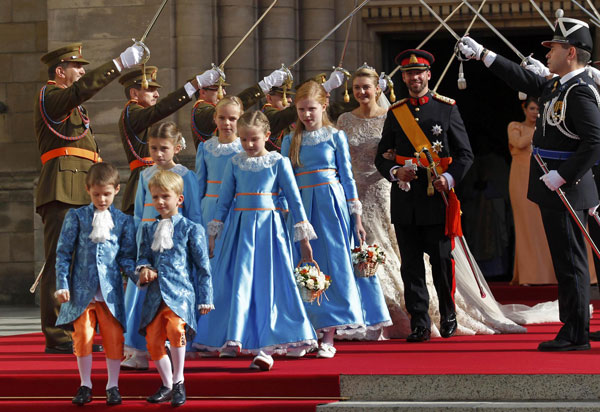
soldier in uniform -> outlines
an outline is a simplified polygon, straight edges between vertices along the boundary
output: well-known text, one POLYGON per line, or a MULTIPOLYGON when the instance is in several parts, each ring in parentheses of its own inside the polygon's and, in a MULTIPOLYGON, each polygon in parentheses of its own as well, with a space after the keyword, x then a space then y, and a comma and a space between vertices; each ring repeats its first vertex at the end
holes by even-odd
POLYGON ((42 273, 40 294, 41 324, 46 342, 45 353, 72 353, 72 343, 70 333, 55 326, 60 306, 54 296, 56 285, 55 263, 57 242, 65 215, 68 209, 91 203, 85 188, 86 174, 91 165, 101 160, 98 147, 93 135, 87 111, 81 104, 89 99, 120 75, 121 70, 140 63, 143 53, 142 48, 134 45, 125 50, 119 57, 104 64, 86 74, 83 66, 89 63, 81 54, 81 43, 74 43, 52 51, 42 56, 41 61, 48 66, 48 81, 36 97, 34 109, 34 125, 42 166, 36 192, 36 209, 42 219, 44 226, 45 265, 42 273))
POLYGON ((589 320, 590 280, 585 237, 555 191, 561 189, 585 228, 588 220, 588 210, 598 205, 598 195, 591 169, 600 156, 600 97, 593 81, 585 72, 585 66, 590 59, 592 48, 592 37, 588 26, 584 21, 563 17, 558 19, 552 40, 541 43, 550 49, 546 56, 550 73, 554 73, 559 76, 549 79, 526 69, 485 48, 469 37, 464 37, 459 44, 462 53, 468 57, 483 61, 492 72, 514 88, 539 98, 541 115, 538 119, 533 139, 533 155, 539 155, 547 165, 549 172, 545 174, 532 156, 527 197, 539 206, 558 283, 558 295, 560 319, 563 324, 555 339, 539 343, 538 351, 551 351, 589 350, 589 320))
POLYGON ((391 219, 394 226, 401 256, 401 276, 405 286, 404 295, 407 309, 411 316, 411 333, 406 340, 410 342, 428 341, 430 337, 431 320, 428 314, 429 297, 426 285, 423 252, 430 256, 433 279, 439 300, 439 308, 441 317, 440 330, 442 337, 448 338, 455 333, 457 326, 454 299, 454 263, 451 255, 453 242, 447 235, 447 210, 441 192, 445 192, 451 200, 454 193, 449 191, 460 182, 473 162, 473 155, 463 122, 454 100, 431 92, 428 88, 428 83, 431 78, 430 66, 434 61, 434 56, 423 50, 412 49, 401 52, 395 59, 401 66, 402 78, 408 89, 410 97, 402 100, 390 107, 384 126, 375 161, 376 167, 383 176, 394 183, 391 189, 391 219), (423 147, 427 148, 436 164, 440 176, 437 180, 430 169, 416 165, 429 166, 424 155, 415 156, 423 147), (391 150, 395 155, 395 160, 385 155, 391 150))
POLYGON ((295 93, 291 91, 286 91, 286 99, 283 98, 284 91, 282 87, 274 87, 266 94, 266 101, 261 110, 266 116, 270 124, 271 135, 265 147, 270 151, 280 151, 281 144, 283 137, 292 131, 293 125, 297 118, 296 108, 292 103, 292 97, 295 93))
POLYGON ((148 88, 142 88, 143 74, 141 69, 137 69, 122 76, 119 81, 124 87, 126 96, 129 100, 124 109, 119 120, 119 131, 131 172, 124 192, 121 210, 129 215, 133 214, 135 196, 140 173, 145 168, 153 164, 147 145, 148 129, 155 123, 170 115, 189 102, 196 91, 201 87, 210 87, 219 79, 219 73, 212 69, 205 72, 162 99, 158 100, 160 84, 156 82, 157 67, 151 66, 146 66, 146 78, 148 82, 148 88))
MULTIPOLYGON (((200 143, 210 138, 216 130, 216 125, 214 119, 216 102, 218 102, 218 86, 212 85, 210 86, 203 86, 198 92, 198 99, 194 105, 192 112, 191 128, 196 149, 200 143)), ((257 84, 244 90, 236 96, 242 100, 245 110, 254 104, 268 93, 272 87, 282 86, 287 78, 287 73, 282 70, 275 70, 257 84)), ((226 93, 224 86, 222 89, 224 96, 226 93)))

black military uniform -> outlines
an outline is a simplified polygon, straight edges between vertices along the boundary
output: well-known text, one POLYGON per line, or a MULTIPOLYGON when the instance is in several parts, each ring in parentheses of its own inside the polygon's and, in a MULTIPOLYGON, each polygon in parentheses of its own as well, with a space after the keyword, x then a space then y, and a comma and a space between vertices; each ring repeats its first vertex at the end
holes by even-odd
MULTIPOLYGON (((391 191, 391 220, 394 225, 401 255, 401 274, 405 287, 404 295, 407 309, 411 316, 411 334, 408 341, 421 341, 429 339, 431 321, 428 314, 429 298, 426 283, 423 253, 429 254, 434 284, 438 295, 443 334, 451 337, 456 328, 454 297, 454 266, 451 255, 453 241, 445 235, 446 209, 442 195, 436 191, 428 195, 428 176, 425 168, 419 167, 417 171, 417 179, 410 182, 410 191, 401 190, 394 182, 391 191)), ((391 172, 410 158, 416 164, 415 149, 393 112, 404 106, 408 108, 407 116, 412 116, 430 143, 441 142, 440 158, 452 157, 451 163, 439 171, 450 173, 456 185, 463 178, 473 161, 473 156, 463 122, 454 100, 427 91, 422 97, 404 99, 391 106, 386 119, 376 157, 375 164, 380 173, 389 180, 395 180, 391 172), (392 148, 396 155, 396 160, 387 160, 382 155, 392 148)), ((401 70, 428 70, 433 60, 432 54, 419 50, 408 50, 399 54, 396 59, 403 66, 401 70)), ((429 150, 433 155, 433 148, 429 145, 429 150)))
MULTIPOLYGON (((153 165, 153 161, 149 156, 149 150, 147 145, 148 129, 155 123, 167 117, 192 100, 183 86, 160 100, 154 106, 146 107, 139 105, 137 101, 131 100, 127 103, 119 119, 119 129, 121 138, 131 172, 123 196, 121 210, 126 213, 132 215, 134 210, 135 196, 140 173, 147 167, 153 165)), ((119 81, 124 87, 126 91, 131 87, 141 87, 143 78, 141 69, 136 69, 122 76, 119 81)), ((157 67, 151 66, 146 66, 146 75, 149 87, 161 87, 156 80, 157 67)))
MULTIPOLYGON (((55 262, 57 244, 65 214, 70 208, 89 204, 90 199, 86 191, 85 182, 87 172, 93 163, 100 161, 99 151, 86 110, 82 104, 120 75, 119 69, 112 60, 87 73, 69 87, 63 88, 50 79, 35 97, 34 110, 34 126, 42 164, 36 194, 36 209, 42 218, 44 231, 45 264, 40 285, 40 302, 42 331, 45 337, 47 353, 67 353, 71 351, 71 337, 69 332, 55 326, 60 306, 54 295, 56 284, 55 262)), ((81 43, 75 43, 47 53, 41 59, 50 69, 59 63, 68 62, 88 64, 81 54, 81 43)))
MULTIPOLYGON (((600 157, 600 97, 592 80, 582 68, 566 75, 562 78, 546 79, 523 69, 519 65, 497 55, 490 67, 491 71, 513 87, 530 95, 538 97, 541 109, 533 139, 534 154, 538 153, 546 163, 549 170, 556 170, 566 182, 561 188, 585 227, 588 220, 588 209, 598 204, 598 195, 591 169, 600 157)), ((529 178, 528 198, 539 205, 558 283, 560 319, 564 324, 553 341, 542 342, 538 349, 545 351, 582 350, 589 349, 589 317, 590 281, 585 238, 556 193, 549 189, 540 178, 544 173, 532 156, 529 178)), ((564 43, 592 52, 592 38, 586 23, 573 19, 562 18, 557 25, 553 40, 542 43, 547 47, 551 43, 564 43)))

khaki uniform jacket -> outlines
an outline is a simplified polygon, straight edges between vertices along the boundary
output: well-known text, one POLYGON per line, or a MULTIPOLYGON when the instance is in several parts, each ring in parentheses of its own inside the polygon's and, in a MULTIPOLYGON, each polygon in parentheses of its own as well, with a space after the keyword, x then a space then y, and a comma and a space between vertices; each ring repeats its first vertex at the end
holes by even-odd
MULTIPOLYGON (((160 100, 153 106, 145 108, 134 102, 130 102, 122 112, 119 123, 119 130, 128 164, 140 158, 145 158, 149 157, 149 150, 147 145, 148 133, 150 127, 155 123, 167 117, 191 101, 183 86, 160 100)), ((139 167, 131 172, 123 194, 121 211, 127 211, 134 204, 139 174, 146 167, 139 167)))
MULTIPOLYGON (((114 63, 111 61, 87 73, 71 86, 67 88, 62 88, 54 84, 49 83, 36 97, 34 109, 34 125, 40 156, 51 150, 63 147, 76 147, 99 153, 98 146, 94 138, 91 128, 87 129, 82 116, 87 116, 86 109, 79 105, 88 100, 109 83, 119 77, 120 73, 114 63), (46 124, 44 118, 56 132, 63 136, 76 137, 84 134, 80 140, 66 140, 56 135, 46 124), (41 113, 45 110, 46 117, 41 113), (57 124, 52 122, 62 122, 57 124)), ((73 156, 61 156, 50 160, 42 165, 36 195, 36 208, 53 201, 76 205, 84 205, 90 203, 90 199, 85 189, 85 181, 87 172, 93 163, 93 161, 73 156)))
MULTIPOLYGON (((216 129, 216 125, 214 121, 215 107, 213 104, 202 101, 195 106, 192 112, 191 128, 195 146, 197 150, 199 142, 203 142, 212 136, 216 129)), ((264 97, 264 94, 258 84, 246 89, 237 95, 241 100, 243 104, 244 110, 246 110, 260 99, 264 97)))
POLYGON ((262 110, 269 121, 271 131, 271 135, 266 148, 271 151, 274 150, 280 151, 281 143, 284 136, 288 134, 293 130, 292 125, 297 119, 297 113, 295 105, 290 105, 284 109, 279 110, 268 103, 263 106, 262 110))

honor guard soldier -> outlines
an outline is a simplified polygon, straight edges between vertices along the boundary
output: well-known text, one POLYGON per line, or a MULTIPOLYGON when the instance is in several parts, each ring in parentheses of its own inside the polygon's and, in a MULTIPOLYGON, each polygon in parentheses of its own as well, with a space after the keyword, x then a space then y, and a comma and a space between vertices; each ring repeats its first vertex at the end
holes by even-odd
POLYGON ((74 43, 49 52, 42 57, 41 61, 48 66, 48 81, 36 97, 34 112, 34 126, 42 165, 36 192, 36 209, 42 219, 44 226, 45 265, 42 274, 40 300, 42 330, 46 341, 46 353, 72 353, 72 343, 70 333, 55 326, 60 306, 54 296, 56 285, 55 263, 57 242, 65 215, 70 208, 90 204, 90 199, 85 189, 86 174, 91 165, 100 161, 98 146, 93 135, 90 120, 82 104, 119 76, 122 69, 131 67, 141 62, 143 51, 141 47, 135 45, 128 48, 117 58, 102 65, 86 74, 84 66, 89 63, 81 54, 81 43, 74 43))
POLYGON ((282 87, 273 87, 266 96, 266 102, 261 109, 269 121, 271 134, 266 146, 269 151, 280 151, 281 144, 283 137, 292 131, 294 123, 297 117, 296 109, 292 102, 292 97, 295 93, 291 91, 285 91, 286 96, 284 100, 284 91, 282 87))
POLYGON ((149 150, 147 146, 148 130, 152 125, 170 115, 189 102, 200 87, 211 87, 219 78, 219 73, 212 69, 205 72, 162 99, 158 100, 160 84, 156 82, 157 67, 151 66, 145 66, 145 77, 140 68, 123 75, 118 81, 124 86, 126 96, 129 100, 125 106, 119 121, 119 131, 131 172, 123 196, 121 210, 128 214, 133 215, 135 197, 139 175, 143 169, 154 164, 149 156, 149 150), (142 87, 143 77, 149 79, 147 88, 142 87))
POLYGON ((540 113, 533 138, 533 154, 530 167, 528 198, 539 206, 558 283, 558 292, 560 319, 563 325, 554 339, 539 344, 538 351, 551 351, 589 350, 589 327, 590 279, 584 234, 556 193, 560 187, 584 228, 587 224, 588 210, 598 205, 598 195, 591 169, 600 156, 600 97, 593 81, 585 72, 585 67, 590 58, 593 45, 590 30, 585 22, 570 18, 562 17, 557 19, 553 38, 541 44, 550 49, 546 55, 549 72, 559 76, 548 79, 525 69, 519 65, 487 49, 469 37, 464 37, 459 44, 460 51, 467 57, 482 61, 495 74, 512 87, 535 97, 539 97, 540 113), (535 159, 536 154, 547 164, 549 172, 545 174, 535 159))
POLYGON ((429 91, 428 83, 431 78, 430 66, 434 61, 434 56, 423 50, 412 49, 401 52, 396 58, 396 63, 401 64, 402 78, 408 89, 410 97, 404 99, 391 106, 385 121, 375 161, 376 167, 383 176, 394 183, 391 189, 391 219, 394 226, 401 256, 401 276, 405 286, 404 295, 407 309, 411 316, 411 333, 407 339, 410 343, 430 340, 431 320, 428 314, 429 298, 426 283, 423 254, 427 253, 430 257, 434 284, 439 299, 440 323, 440 334, 446 338, 452 336, 457 328, 454 299, 454 262, 451 254, 453 240, 446 234, 450 223, 441 191, 453 200, 454 193, 450 191, 460 182, 473 162, 473 155, 463 122, 454 100, 429 91), (426 158, 423 148, 427 149, 432 157, 440 176, 436 179, 432 168, 426 158), (396 157, 386 155, 390 150, 396 157))
MULTIPOLYGON (((196 149, 200 143, 210 138, 216 132, 216 125, 214 120, 215 110, 215 106, 218 101, 218 85, 200 87, 198 94, 199 98, 194 105, 192 112, 191 127, 196 149)), ((282 70, 275 70, 256 85, 246 89, 237 95, 243 103, 245 111, 268 93, 272 87, 282 86, 287 79, 287 73, 282 70)), ((226 94, 225 88, 221 89, 224 95, 226 94)), ((225 82, 223 86, 228 86, 225 82)))

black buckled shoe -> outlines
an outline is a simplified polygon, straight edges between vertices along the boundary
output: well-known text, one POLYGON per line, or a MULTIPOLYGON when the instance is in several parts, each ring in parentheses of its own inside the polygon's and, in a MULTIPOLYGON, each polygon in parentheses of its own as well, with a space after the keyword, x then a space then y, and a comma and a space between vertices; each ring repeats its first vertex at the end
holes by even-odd
POLYGON ((600 329, 599 331, 591 332, 589 334, 589 339, 592 341, 600 341, 600 329))
POLYGON ((106 404, 109 405, 118 405, 122 403, 122 399, 117 385, 106 390, 106 404))
POLYGON ((571 351, 590 350, 590 343, 580 344, 576 344, 566 340, 558 339, 548 341, 542 342, 538 345, 538 350, 541 351, 555 352, 564 351, 571 351))
POLYGON ((92 389, 86 386, 80 386, 77 391, 76 395, 72 398, 72 403, 78 405, 83 405, 92 401, 92 389))
POLYGON ((92 347, 92 352, 103 352, 104 350, 104 348, 102 344, 93 344, 92 347))
POLYGON ((177 407, 183 405, 186 401, 186 393, 184 383, 183 381, 176 383, 173 385, 171 405, 174 407, 177 407))
POLYGON ((441 321, 440 328, 440 333, 443 338, 448 338, 452 336, 456 333, 457 327, 457 323, 456 316, 457 315, 453 314, 446 319, 441 321))
POLYGON ((147 402, 152 403, 161 403, 166 402, 171 400, 172 396, 172 389, 166 387, 161 385, 161 386, 157 391, 156 393, 151 396, 147 398, 147 402))
POLYGON ((430 330, 424 327, 416 327, 412 330, 411 334, 409 334, 407 338, 407 342, 422 342, 429 341, 430 339, 430 334, 431 334, 430 330))

